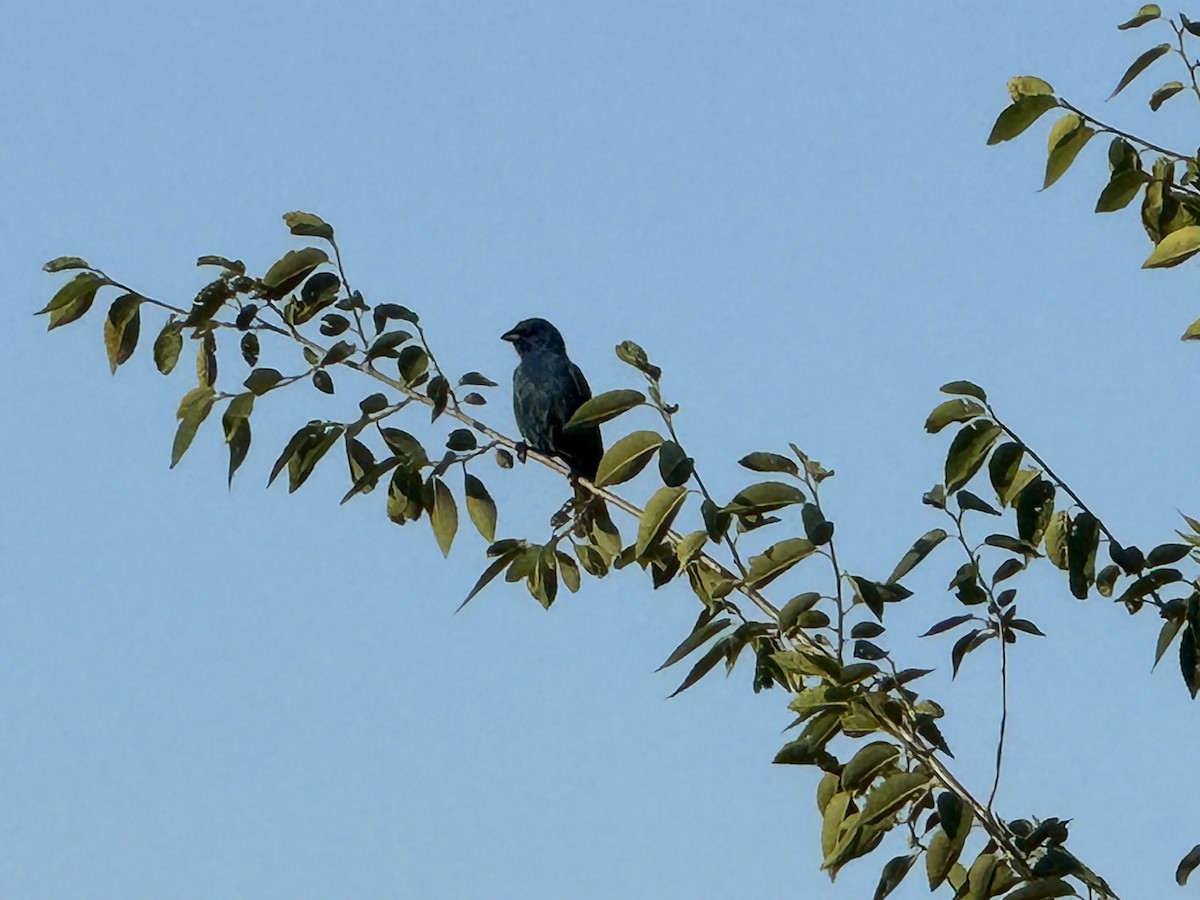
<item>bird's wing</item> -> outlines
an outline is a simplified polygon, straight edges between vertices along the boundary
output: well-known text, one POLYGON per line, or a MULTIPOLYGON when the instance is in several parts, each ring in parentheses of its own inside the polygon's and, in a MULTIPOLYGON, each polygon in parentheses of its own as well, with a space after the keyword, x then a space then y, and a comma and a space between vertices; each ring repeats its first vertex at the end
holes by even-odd
POLYGON ((585 377, 579 367, 572 362, 569 362, 569 373, 579 397, 579 404, 592 398, 592 393, 589 385, 585 377))

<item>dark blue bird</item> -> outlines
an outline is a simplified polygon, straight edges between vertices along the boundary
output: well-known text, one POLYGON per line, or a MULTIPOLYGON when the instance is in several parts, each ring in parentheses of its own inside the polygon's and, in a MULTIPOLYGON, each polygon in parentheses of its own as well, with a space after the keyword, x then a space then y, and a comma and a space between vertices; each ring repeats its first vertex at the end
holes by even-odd
POLYGON ((574 474, 593 480, 604 452, 599 427, 594 425, 567 429, 562 428, 577 409, 593 395, 581 370, 568 358, 563 337, 550 322, 540 318, 530 318, 520 322, 501 338, 513 344, 520 358, 513 380, 514 412, 518 428, 529 448, 541 453, 559 458, 569 466, 574 474))

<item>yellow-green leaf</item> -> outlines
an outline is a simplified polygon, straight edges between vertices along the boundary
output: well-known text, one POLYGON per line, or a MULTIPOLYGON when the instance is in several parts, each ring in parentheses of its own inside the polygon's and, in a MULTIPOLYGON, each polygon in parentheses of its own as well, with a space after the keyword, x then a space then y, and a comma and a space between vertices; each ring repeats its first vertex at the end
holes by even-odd
POLYGON ((765 586, 799 562, 811 555, 816 549, 812 542, 802 538, 788 538, 768 547, 762 554, 750 557, 746 583, 752 587, 760 588, 765 586))
POLYGON ((1103 190, 1097 201, 1095 212, 1099 213, 1115 211, 1123 208, 1128 205, 1150 178, 1147 174, 1135 167, 1114 172, 1109 182, 1103 190))
POLYGON ((1069 167, 1081 150, 1096 132, 1088 126, 1074 113, 1068 113, 1057 121, 1051 129, 1048 139, 1048 157, 1042 190, 1046 189, 1058 180, 1069 167))
POLYGON ((262 283, 272 297, 280 297, 297 286, 318 266, 329 261, 328 255, 321 249, 314 247, 305 247, 287 253, 273 265, 262 278, 262 283))
POLYGON ((866 823, 873 824, 885 821, 927 789, 930 779, 929 772, 919 769, 913 772, 902 772, 888 778, 869 793, 863 812, 863 818, 866 823))
POLYGON ((972 864, 968 872, 968 889, 966 900, 988 900, 990 894, 989 889, 997 861, 995 855, 991 853, 981 853, 972 864))
POLYGON ((165 325, 156 339, 153 348, 153 354, 156 366, 161 373, 165 375, 170 374, 177 362, 181 352, 183 343, 182 332, 183 322, 172 318, 165 325))
POLYGON ((944 882, 956 864, 970 832, 973 816, 966 804, 952 792, 944 792, 938 796, 937 805, 940 821, 939 825, 929 841, 926 864, 930 889, 935 890, 944 882))
POLYGON ((1200 319, 1196 319, 1181 336, 1181 340, 1195 340, 1200 339, 1200 319))
POLYGON ((1108 99, 1112 99, 1129 84, 1151 64, 1170 51, 1171 47, 1170 43, 1162 43, 1142 53, 1129 67, 1108 99))
POLYGON ((1117 26, 1118 30, 1126 30, 1139 27, 1162 16, 1159 4, 1147 4, 1142 6, 1134 16, 1125 22, 1117 26))
POLYGON ((979 419, 963 427, 953 440, 947 456, 945 468, 945 490, 949 494, 966 485, 978 470, 1001 431, 995 423, 987 419, 979 419))
POLYGON ((1038 94, 1029 96, 1023 96, 1000 113, 987 140, 988 146, 1009 140, 1021 134, 1043 114, 1058 105, 1057 99, 1050 94, 1038 94))
POLYGON ((427 504, 432 528, 439 547, 444 556, 448 556, 458 526, 457 505, 448 487, 438 477, 430 478, 428 490, 432 502, 427 504))
POLYGON ((1017 101, 1024 97, 1053 94, 1054 90, 1052 86, 1042 79, 1034 76, 1017 76, 1009 79, 1007 85, 1013 101, 1017 101))
POLYGON ((134 294, 125 294, 113 302, 104 321, 104 341, 110 365, 110 371, 115 374, 117 368, 131 357, 136 347, 140 329, 140 309, 141 297, 134 294))
POLYGON ((874 741, 862 747, 846 764, 841 774, 841 785, 844 790, 857 792, 865 788, 899 756, 899 748, 894 744, 884 741, 874 741))
POLYGON ((670 528, 686 497, 688 491, 683 487, 664 487, 657 490, 647 503, 640 520, 635 550, 636 556, 640 558, 650 549, 659 543, 670 528))
POLYGON ((564 430, 587 425, 596 425, 607 421, 645 402, 645 396, 639 391, 628 389, 620 389, 602 393, 583 403, 564 426, 564 430))
POLYGON ((984 408, 976 402, 959 398, 942 402, 929 415, 925 424, 925 430, 929 433, 937 433, 948 424, 968 421, 984 413, 984 408))
POLYGON ((1191 225, 1173 232, 1162 239, 1143 263, 1141 268, 1166 268, 1175 266, 1185 261, 1200 251, 1200 225, 1191 225))
POLYGON ((753 484, 742 490, 722 510, 726 512, 741 515, 771 512, 792 504, 803 503, 806 499, 805 494, 798 488, 787 483, 770 481, 753 484))
POLYGON ((318 237, 332 241, 334 237, 333 227, 314 214, 300 211, 295 211, 283 214, 283 220, 293 235, 318 237))
POLYGON ((1164 84, 1155 90, 1149 99, 1149 105, 1153 111, 1157 111, 1166 100, 1183 90, 1184 86, 1182 82, 1178 81, 1172 81, 1164 84))
POLYGON ((64 285, 36 315, 49 314, 48 330, 76 321, 89 310, 98 291, 106 282, 102 277, 91 272, 83 272, 64 285))
POLYGON ((171 468, 174 468, 190 445, 200 424, 204 421, 211 409, 214 401, 215 391, 211 386, 204 385, 191 389, 182 398, 176 414, 179 422, 172 449, 171 468))
POLYGON ((597 486, 601 487, 623 483, 634 477, 644 468, 663 442, 663 437, 655 432, 646 430, 634 432, 622 438, 612 445, 601 459, 594 482, 597 486))
POLYGON ((486 489, 482 481, 473 475, 467 474, 465 478, 465 495, 468 514, 472 522, 484 539, 490 542, 494 542, 497 517, 496 504, 486 489))

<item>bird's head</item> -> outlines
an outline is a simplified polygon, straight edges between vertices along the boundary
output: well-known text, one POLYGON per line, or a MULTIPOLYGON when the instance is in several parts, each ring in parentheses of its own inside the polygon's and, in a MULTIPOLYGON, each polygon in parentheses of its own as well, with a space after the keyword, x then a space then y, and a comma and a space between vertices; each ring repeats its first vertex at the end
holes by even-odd
POLYGON ((540 318, 530 318, 520 322, 500 338, 512 343, 520 356, 529 352, 543 350, 565 353, 565 343, 559 331, 547 320, 540 318))

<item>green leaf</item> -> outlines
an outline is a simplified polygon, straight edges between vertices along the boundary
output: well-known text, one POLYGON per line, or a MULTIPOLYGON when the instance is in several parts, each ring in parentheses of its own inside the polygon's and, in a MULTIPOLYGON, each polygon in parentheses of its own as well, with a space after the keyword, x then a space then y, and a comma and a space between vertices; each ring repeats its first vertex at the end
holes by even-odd
POLYGON ((954 395, 963 395, 973 397, 983 402, 986 402, 986 393, 982 388, 972 382, 964 380, 959 380, 947 383, 941 386, 939 390, 943 393, 954 395))
POLYGON ((1007 84, 1012 100, 1017 101, 1023 97, 1054 94, 1054 90, 1051 85, 1042 79, 1032 76, 1017 76, 1009 79, 1007 84))
POLYGON ((135 294, 124 294, 112 303, 104 322, 104 339, 111 372, 115 374, 116 369, 131 357, 136 347, 140 329, 140 306, 142 298, 135 294))
POLYGON ((414 385, 422 375, 426 373, 429 363, 428 355, 424 348, 414 345, 410 345, 401 350, 398 359, 398 370, 402 381, 409 386, 414 385))
POLYGON ((662 540, 682 506, 688 491, 682 487, 664 487, 657 490, 647 503, 640 519, 635 554, 639 559, 662 540))
POLYGON ((1129 84, 1151 64, 1170 51, 1171 47, 1170 43, 1162 43, 1142 53, 1129 67, 1121 78, 1116 87, 1108 99, 1112 99, 1129 84))
POLYGON ((458 386, 469 386, 496 387, 498 384, 477 371, 472 371, 463 375, 458 382, 458 386))
POLYGON ((900 580, 918 564, 939 544, 947 537, 947 532, 939 527, 929 531, 916 541, 912 547, 901 559, 887 580, 890 584, 900 580))
POLYGON ((1191 849, 1183 858, 1178 865, 1175 876, 1177 884, 1181 886, 1185 886, 1190 875, 1200 863, 1200 843, 1191 849))
POLYGON ((976 619, 976 616, 969 614, 964 614, 951 617, 943 620, 930 627, 921 637, 937 635, 943 633, 969 621, 976 619))
POLYGON ((1014 503, 1018 527, 1018 537, 1034 546, 1038 546, 1054 512, 1055 487, 1053 483, 1038 476, 1027 484, 1017 496, 1014 503))
POLYGON ((240 340, 240 350, 246 364, 252 367, 256 366, 259 358, 260 346, 258 336, 253 333, 245 333, 240 340))
POLYGON ((177 362, 182 350, 183 342, 182 333, 183 323, 172 316, 164 326, 157 337, 153 346, 153 354, 156 366, 161 373, 165 375, 170 374, 177 362))
POLYGON ((918 770, 913 772, 901 772, 887 778, 884 782, 869 793, 863 811, 863 821, 869 824, 881 823, 889 819, 928 788, 931 776, 927 771, 918 770))
POLYGON ((981 405, 969 400, 955 399, 942 402, 931 412, 925 423, 925 430, 929 433, 936 433, 942 430, 947 424, 969 421, 983 414, 985 410, 981 405))
POLYGON ((465 492, 467 511, 472 522, 484 539, 490 542, 494 541, 497 518, 497 510, 496 505, 483 483, 476 477, 468 473, 465 477, 465 492))
POLYGON ((251 442, 251 433, 249 420, 253 407, 254 394, 244 393, 234 397, 227 406, 222 418, 223 429, 230 456, 228 471, 228 482, 231 486, 233 476, 244 460, 251 442))
POLYGON ((55 273, 68 270, 81 269, 91 269, 90 265, 80 257, 72 256, 60 256, 44 264, 43 271, 50 273, 55 273))
POLYGON ((1139 27, 1149 22, 1159 18, 1161 15, 1161 10, 1158 4, 1147 4, 1140 7, 1138 11, 1132 18, 1117 26, 1118 30, 1126 30, 1139 27))
POLYGON ((209 266, 217 266, 225 269, 237 275, 245 275, 245 264, 240 260, 232 260, 222 256, 216 255, 204 255, 197 258, 196 267, 209 266))
POLYGON ((731 620, 727 618, 718 618, 697 627, 675 648, 664 663, 654 671, 660 671, 684 659, 694 651, 718 635, 728 627, 731 620))
POLYGON ((395 471, 389 484, 386 509, 389 519, 397 524, 401 524, 418 519, 425 508, 424 490, 425 486, 418 470, 401 466, 395 471))
POLYGON ((989 419, 979 419, 963 427, 954 438, 949 450, 945 466, 945 488, 948 493, 952 493, 967 484, 979 469, 992 446, 1001 433, 1001 429, 989 419))
POLYGON ((211 386, 204 385, 191 389, 182 398, 176 413, 179 423, 172 448, 171 468, 175 467, 190 445, 200 424, 204 421, 211 409, 214 401, 215 391, 211 386))
POLYGON ((341 283, 337 275, 329 272, 316 272, 304 282, 299 300, 286 304, 283 313, 284 320, 293 325, 303 325, 336 302, 341 283))
POLYGON ((430 381, 426 390, 427 395, 432 401, 431 421, 436 420, 446 409, 449 398, 449 387, 447 379, 441 375, 435 375, 430 381))
POLYGON ((791 538, 780 541, 768 548, 761 554, 750 557, 746 583, 756 589, 762 588, 796 564, 811 555, 816 549, 813 543, 803 538, 791 538))
POLYGON ((867 744, 857 751, 854 756, 845 765, 841 774, 841 785, 843 790, 857 793, 865 788, 892 765, 899 755, 899 748, 894 744, 884 741, 876 741, 867 744))
POLYGON ((1128 605, 1135 602, 1169 584, 1175 583, 1183 580, 1183 575, 1178 569, 1157 569, 1135 580, 1126 590, 1117 601, 1128 605))
POLYGON ((737 515, 760 514, 776 510, 786 506, 805 502, 806 496, 800 489, 787 483, 770 481, 753 484, 738 493, 721 511, 737 515))
POLYGON ((821 599, 819 594, 815 592, 807 592, 796 596, 787 602, 781 610, 779 616, 779 623, 780 631, 785 634, 790 632, 798 626, 800 616, 807 612, 821 599))
POLYGON ((312 376, 312 381, 315 387, 322 392, 330 395, 334 394, 335 390, 334 384, 332 378, 327 371, 322 369, 314 372, 312 376))
POLYGON ((1094 565, 1099 536, 1099 522, 1093 515, 1085 510, 1079 513, 1072 522, 1068 542, 1069 585, 1072 595, 1081 600, 1086 600, 1089 588, 1094 581, 1094 565))
POLYGON ((468 429, 460 428, 452 431, 448 436, 446 443, 447 448, 456 452, 464 452, 476 449, 477 445, 477 441, 475 433, 468 429))
POLYGON ((331 347, 327 351, 320 361, 321 366, 335 365, 344 361, 353 355, 357 349, 353 343, 344 340, 336 343, 331 347))
MULTIPOLYGON (((669 696, 674 697, 696 683, 710 671, 724 658, 730 645, 730 637, 724 637, 717 641, 693 667, 680 685, 669 696)), ((774 762, 780 762, 778 754, 774 762)), ((677 490, 669 488, 664 488, 660 490, 677 490)))
POLYGON ((1048 157, 1042 190, 1046 189, 1058 180, 1070 166, 1080 151, 1095 134, 1095 130, 1083 123, 1076 113, 1067 113, 1053 125, 1049 134, 1048 157))
POLYGON ((1180 264, 1200 252, 1200 225, 1190 225, 1172 232, 1164 237, 1156 245, 1154 249, 1142 264, 1142 268, 1169 268, 1180 264))
POLYGON ((989 146, 1014 138, 1022 133, 1042 115, 1059 104, 1052 95, 1044 94, 1023 96, 1001 112, 996 121, 987 140, 989 146))
POLYGON ((656 381, 661 377, 661 369, 649 362, 646 352, 634 342, 627 340, 616 346, 615 351, 618 358, 622 361, 634 367, 656 381))
POLYGON ((502 554, 491 563, 481 575, 467 596, 454 612, 458 612, 501 572, 508 567, 513 560, 524 550, 523 545, 519 545, 502 554))
POLYGON ((704 530, 697 530, 686 535, 676 546, 676 555, 681 565, 685 565, 693 560, 700 552, 702 547, 708 540, 708 533, 704 530))
POLYGON ((989 464, 989 474, 991 483, 1002 506, 1007 506, 1010 498, 1014 495, 1011 491, 1024 454, 1024 447, 1018 443, 1010 441, 999 445, 993 454, 989 464))
POLYGON ((1200 319, 1197 319, 1192 323, 1182 335, 1180 339, 1185 341, 1190 340, 1195 340, 1200 339, 1200 319))
POLYGON ((46 305, 35 314, 48 314, 49 318, 48 330, 76 321, 89 310, 99 289, 107 283, 102 277, 88 271, 78 275, 61 287, 46 305))
POLYGON ((426 505, 435 537, 443 555, 448 556, 458 526, 457 506, 451 492, 440 478, 430 478, 426 486, 426 505))
POLYGON ((1144 184, 1150 180, 1148 175, 1137 169, 1127 169, 1114 172, 1108 183, 1099 196, 1095 209, 1096 213, 1110 212, 1122 209, 1129 204, 1141 189, 1144 184))
POLYGON ((203 287, 196 295, 184 323, 188 327, 206 325, 226 302, 233 298, 234 290, 225 278, 218 278, 203 287))
POLYGON ((1184 89, 1183 83, 1179 81, 1171 81, 1164 84, 1155 90, 1149 99, 1149 105, 1152 110, 1157 111, 1165 101, 1184 89))
POLYGON ((341 425, 323 426, 318 423, 316 428, 305 438, 287 462, 289 479, 288 493, 293 493, 305 483, 317 464, 343 435, 344 429, 341 425))
POLYGON ((987 900, 990 896, 989 888, 997 865, 997 860, 994 854, 985 852, 980 854, 973 862, 968 873, 968 889, 965 900, 987 900))
POLYGON ((1148 553, 1145 561, 1147 566, 1153 568, 1174 563, 1184 558, 1191 550, 1190 545, 1175 543, 1170 543, 1157 546, 1148 553))
POLYGON ((660 475, 665 485, 673 487, 681 486, 687 483, 693 472, 694 460, 686 454, 680 445, 673 441, 664 441, 659 450, 659 467, 660 475))
POLYGON ((334 231, 332 227, 318 216, 314 214, 300 211, 293 211, 283 214, 283 220, 293 235, 318 237, 330 241, 334 240, 334 231))
POLYGON ((1044 547, 1047 558, 1058 568, 1065 571, 1069 569, 1068 554, 1068 538, 1071 522, 1069 514, 1066 510, 1058 510, 1051 517, 1044 533, 1044 547))
POLYGON ((320 265, 329 262, 329 256, 322 250, 315 247, 307 247, 296 250, 288 251, 285 255, 270 267, 261 280, 267 296, 278 298, 283 296, 296 287, 320 265))
POLYGON ((778 454, 760 451, 751 453, 739 460, 739 464, 753 471, 762 472, 784 472, 799 478, 799 471, 797 465, 791 459, 778 454))
POLYGON ((321 424, 315 421, 311 421, 293 434, 274 464, 268 480, 268 486, 271 484, 301 446, 321 431, 321 424))
POLYGON ((261 396, 276 386, 284 377, 278 370, 271 368, 259 368, 253 370, 243 383, 246 388, 255 395, 261 396))
POLYGON ((955 495, 961 511, 976 511, 995 516, 1000 516, 1001 513, 977 495, 962 488, 955 495))
POLYGON ((609 486, 626 482, 636 476, 646 465, 664 441, 663 437, 652 431, 644 430, 634 432, 620 439, 609 448, 600 461, 594 484, 599 487, 609 486))
POLYGON ((894 857, 886 864, 881 872, 880 880, 873 896, 873 900, 884 900, 903 880, 915 862, 919 854, 913 854, 894 857))
POLYGON ((935 890, 944 882, 960 856, 971 828, 973 816, 970 810, 955 793, 947 791, 938 795, 937 802, 939 825, 929 842, 926 865, 930 889, 935 890))
POLYGON ((828 543, 832 539, 834 532, 834 523, 826 520, 820 508, 816 504, 806 503, 802 506, 801 516, 806 536, 815 546, 822 546, 828 543))
POLYGON ((645 396, 639 391, 627 389, 620 389, 602 393, 583 403, 575 412, 565 425, 564 430, 582 426, 595 425, 608 421, 629 410, 645 403, 645 396))
POLYGON ((384 334, 375 339, 368 350, 366 356, 368 361, 385 356, 397 356, 396 348, 411 339, 412 335, 405 331, 392 331, 384 334))

